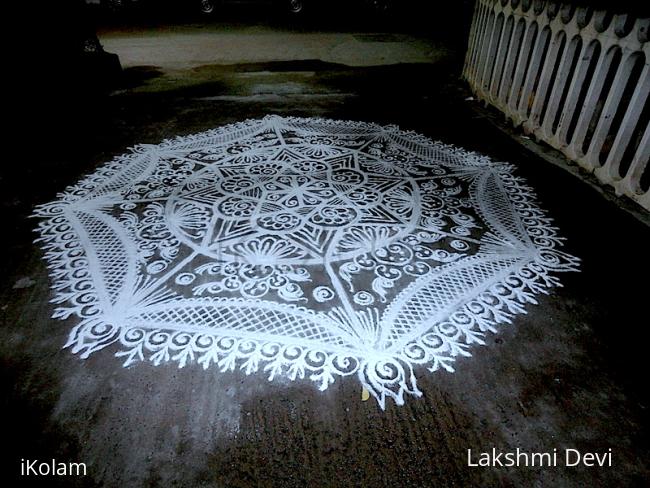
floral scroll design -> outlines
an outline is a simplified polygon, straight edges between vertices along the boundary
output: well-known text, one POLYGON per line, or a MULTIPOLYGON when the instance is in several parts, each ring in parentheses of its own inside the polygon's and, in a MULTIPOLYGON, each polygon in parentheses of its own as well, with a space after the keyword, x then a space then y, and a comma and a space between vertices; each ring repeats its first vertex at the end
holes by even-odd
POLYGON ((137 360, 176 361, 180 368, 191 362, 223 370, 263 371, 270 377, 309 378, 325 390, 337 377, 355 375, 384 409, 387 397, 402 405, 406 394, 421 396, 413 370, 422 367, 452 371, 456 356, 469 356, 472 344, 484 344, 486 335, 525 310, 524 306, 559 283, 554 272, 578 270, 579 260, 559 250, 562 241, 522 180, 513 175, 513 167, 394 127, 369 123, 269 116, 151 145, 139 145, 62 193, 57 201, 37 207, 40 241, 52 271, 56 318, 79 317, 66 345, 83 357, 114 343, 126 366, 137 360))

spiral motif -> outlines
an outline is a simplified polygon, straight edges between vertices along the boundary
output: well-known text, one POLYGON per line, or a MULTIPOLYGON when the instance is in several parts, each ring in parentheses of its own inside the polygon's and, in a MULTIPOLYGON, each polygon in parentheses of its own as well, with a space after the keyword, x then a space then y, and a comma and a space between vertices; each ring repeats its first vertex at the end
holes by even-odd
POLYGON ((91 335, 96 336, 102 336, 106 334, 112 330, 113 328, 109 325, 105 323, 99 323, 101 324, 96 324, 91 327, 89 331, 91 335))
POLYGON ((292 345, 287 345, 282 350, 282 354, 285 359, 291 361, 295 361, 303 355, 303 351, 300 347, 292 345))
POLYGON ((168 268, 168 264, 166 261, 162 260, 157 260, 147 265, 147 272, 151 274, 157 274, 163 271, 168 268))
POLYGON ((312 216, 311 220, 314 224, 322 226, 340 226, 348 224, 356 218, 357 213, 353 208, 335 207, 324 207, 318 211, 318 213, 312 216))
POLYGON ((450 246, 456 250, 460 251, 464 251, 469 249, 469 245, 465 241, 459 240, 453 240, 450 242, 450 246))
POLYGON ((334 298, 335 294, 333 290, 327 286, 319 286, 314 289, 313 294, 314 298, 320 303, 328 301, 334 298))
POLYGON ((435 333, 427 333, 421 337, 420 342, 428 349, 432 351, 437 351, 444 347, 445 343, 439 335, 435 333))
POLYGON ((265 359, 269 360, 279 355, 282 349, 281 345, 277 343, 266 343, 262 345, 261 350, 260 350, 265 359))
POLYGON ((178 275, 177 275, 175 279, 176 283, 182 286, 185 286, 190 284, 196 279, 196 275, 195 275, 191 273, 182 273, 178 275))
POLYGON ((250 200, 244 200, 236 198, 231 198, 220 202, 219 211, 224 217, 250 217, 254 212, 256 204, 250 200))
POLYGON ((270 162, 266 162, 268 163, 257 164, 249 168, 248 171, 251 174, 258 175, 269 176, 277 174, 281 172, 283 168, 280 163, 270 162))
POLYGON ((362 306, 367 306, 373 304, 375 300, 372 294, 364 290, 354 293, 354 302, 362 306))
POLYGON ((209 350, 215 343, 215 339, 213 336, 205 334, 197 334, 193 340, 194 347, 198 350, 209 350))
POLYGON ((359 360, 352 356, 341 356, 337 355, 332 358, 331 363, 338 373, 342 375, 349 375, 354 373, 358 370, 359 366, 359 360))
POLYGON ((150 346, 154 348, 157 348, 164 345, 164 344, 168 343, 169 339, 170 339, 171 333, 164 331, 155 331, 148 335, 147 339, 150 346))
POLYGON ((288 213, 282 213, 274 215, 266 216, 258 219, 258 225, 265 229, 279 231, 286 231, 297 227, 301 223, 301 219, 296 215, 288 213))
POLYGON ((403 370, 401 366, 395 361, 388 361, 380 360, 375 363, 372 367, 372 371, 380 381, 389 383, 398 380, 403 374, 403 370))
POLYGON ((192 342, 192 334, 185 332, 180 332, 172 336, 172 342, 175 347, 182 348, 192 342))
POLYGON ((423 363, 428 359, 428 355, 424 347, 416 343, 410 343, 405 347, 403 351, 407 358, 416 363, 423 363))
POLYGON ((128 329, 122 329, 121 334, 121 338, 122 342, 127 343, 137 343, 141 342, 145 338, 146 334, 144 330, 137 328, 130 328, 128 329))

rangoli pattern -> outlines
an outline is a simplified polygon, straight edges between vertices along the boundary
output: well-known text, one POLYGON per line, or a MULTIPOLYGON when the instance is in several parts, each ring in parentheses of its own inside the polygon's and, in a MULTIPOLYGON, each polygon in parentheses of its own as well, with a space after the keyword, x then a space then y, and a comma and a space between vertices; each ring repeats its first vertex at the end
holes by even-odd
POLYGON ((125 366, 139 360, 175 361, 182 367, 191 361, 223 370, 264 371, 271 380, 279 375, 314 380, 323 391, 339 376, 355 375, 384 409, 387 396, 403 405, 405 393, 420 396, 413 369, 419 365, 451 371, 456 356, 468 356, 471 344, 483 344, 485 335, 524 310, 524 305, 560 282, 550 272, 576 270, 579 260, 558 250, 560 240, 546 215, 536 206, 531 190, 513 175, 513 166, 429 140, 415 133, 369 123, 269 116, 153 145, 139 145, 60 195, 57 201, 36 208, 42 243, 52 270, 56 304, 55 318, 79 317, 66 345, 83 357, 116 342, 125 366))

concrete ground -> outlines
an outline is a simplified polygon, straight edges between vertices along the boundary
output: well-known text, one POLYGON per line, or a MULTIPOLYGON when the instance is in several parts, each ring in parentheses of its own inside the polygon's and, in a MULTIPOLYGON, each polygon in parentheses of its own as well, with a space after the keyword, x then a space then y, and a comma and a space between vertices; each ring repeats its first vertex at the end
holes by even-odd
POLYGON ((646 342, 650 230, 574 177, 529 153, 473 111, 459 78, 461 55, 443 42, 399 33, 311 32, 223 24, 102 32, 100 38, 107 50, 119 54, 125 69, 124 86, 106 98, 85 98, 65 91, 48 93, 48 103, 30 119, 30 145, 23 144, 18 159, 3 176, 4 256, 0 308, 1 397, 5 453, 1 476, 12 486, 132 486, 235 487, 370 486, 648 486, 650 482, 646 342), (49 282, 41 251, 32 243, 35 221, 27 218, 33 205, 52 200, 58 191, 128 147, 268 114, 315 116, 393 124, 512 163, 535 189, 567 241, 565 250, 583 259, 581 272, 561 276, 563 285, 494 337, 456 364, 457 373, 419 371, 419 385, 425 395, 381 411, 373 401, 362 402, 355 378, 339 380, 322 394, 309 382, 268 382, 264 376, 206 371, 194 365, 179 370, 175 365, 137 364, 125 369, 108 349, 83 360, 61 348, 74 321, 52 320, 49 282), (570 448, 593 452, 612 450, 612 467, 485 468, 467 467, 467 450, 486 451, 549 451, 570 448), (88 477, 38 480, 19 476, 21 458, 84 462, 88 465, 88 477))

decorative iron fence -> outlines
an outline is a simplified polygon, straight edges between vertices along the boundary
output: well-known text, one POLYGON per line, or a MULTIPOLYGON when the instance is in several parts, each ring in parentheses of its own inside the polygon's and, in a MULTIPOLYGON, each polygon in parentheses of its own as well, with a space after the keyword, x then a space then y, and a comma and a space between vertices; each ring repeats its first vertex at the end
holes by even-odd
POLYGON ((476 97, 501 110, 514 124, 560 151, 570 159, 594 174, 603 184, 613 186, 617 195, 626 195, 650 211, 650 45, 649 41, 650 18, 637 18, 627 15, 614 15, 606 11, 553 2, 526 0, 477 0, 471 28, 464 70, 464 75, 476 97))

